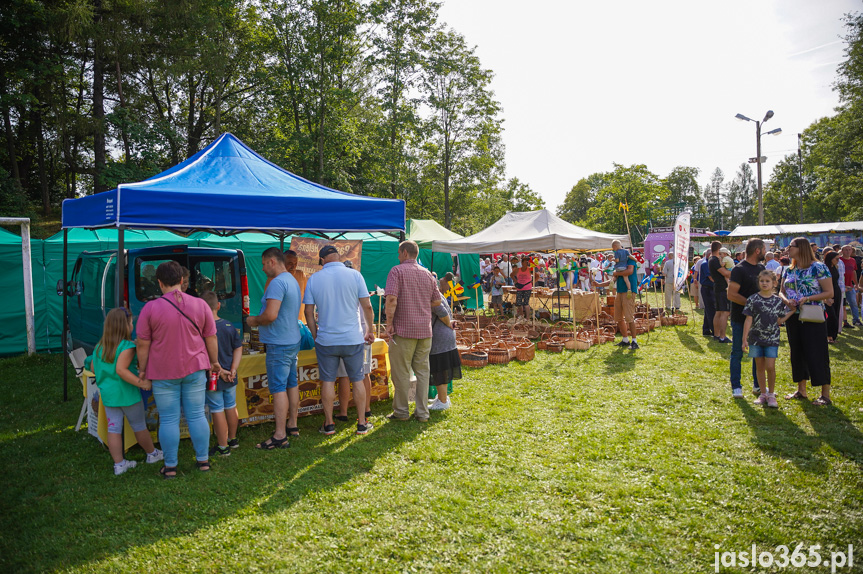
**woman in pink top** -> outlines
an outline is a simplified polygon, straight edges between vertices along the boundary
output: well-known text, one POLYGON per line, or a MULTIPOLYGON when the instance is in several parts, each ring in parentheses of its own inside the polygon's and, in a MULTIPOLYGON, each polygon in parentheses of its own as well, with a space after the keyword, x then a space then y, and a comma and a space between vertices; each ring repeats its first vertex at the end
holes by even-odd
POLYGON ((517 289, 515 307, 515 316, 521 315, 527 318, 529 311, 529 301, 533 285, 533 268, 530 267, 530 261, 528 257, 521 258, 521 266, 517 269, 515 285, 517 289))
POLYGON ((152 389, 159 415, 159 441, 164 452, 165 466, 160 470, 164 478, 174 478, 177 472, 181 409, 187 421, 199 471, 210 470, 208 459, 209 428, 204 412, 207 369, 211 368, 220 373, 215 323, 209 307, 203 300, 181 292, 182 268, 176 261, 167 261, 157 268, 156 277, 163 296, 146 303, 138 319, 137 334, 137 348, 140 378, 152 381, 152 389))

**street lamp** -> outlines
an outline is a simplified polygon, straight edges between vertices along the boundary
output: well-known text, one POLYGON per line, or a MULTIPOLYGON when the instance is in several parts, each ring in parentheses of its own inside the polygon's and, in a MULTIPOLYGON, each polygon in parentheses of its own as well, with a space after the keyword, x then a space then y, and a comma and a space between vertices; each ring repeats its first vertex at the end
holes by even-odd
MULTIPOLYGON (((767 158, 763 158, 761 154, 761 125, 773 117, 774 113, 772 110, 768 110, 764 117, 761 121, 754 120, 738 113, 735 118, 742 121, 756 122, 756 146, 757 156, 749 161, 757 164, 758 207, 758 219, 759 225, 764 225, 763 197, 762 190, 762 171, 761 164, 767 158)), ((766 133, 766 135, 777 135, 782 132, 781 128, 777 128, 766 133)))

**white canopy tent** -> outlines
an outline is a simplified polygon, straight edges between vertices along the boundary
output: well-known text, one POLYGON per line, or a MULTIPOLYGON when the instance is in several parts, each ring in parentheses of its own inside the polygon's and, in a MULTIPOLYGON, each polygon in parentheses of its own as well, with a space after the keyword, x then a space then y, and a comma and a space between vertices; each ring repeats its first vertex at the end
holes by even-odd
POLYGON ((613 240, 620 240, 624 247, 632 246, 628 235, 618 235, 596 232, 568 223, 547 210, 539 210, 530 212, 509 212, 489 227, 473 235, 461 239, 449 240, 435 240, 432 245, 432 251, 463 254, 472 253, 489 253, 525 251, 583 250, 609 249, 613 240))
POLYGON ((836 222, 801 224, 763 225, 765 226, 738 226, 727 237, 756 237, 799 234, 802 235, 809 235, 823 233, 838 233, 858 231, 863 230, 863 221, 854 221, 850 222, 836 222))

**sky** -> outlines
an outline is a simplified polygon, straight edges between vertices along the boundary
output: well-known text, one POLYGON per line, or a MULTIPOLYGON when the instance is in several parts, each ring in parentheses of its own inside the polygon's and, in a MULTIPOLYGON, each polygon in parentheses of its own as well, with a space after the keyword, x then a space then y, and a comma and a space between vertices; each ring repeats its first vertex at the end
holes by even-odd
POLYGON ((724 0, 720 3, 688 0, 619 0, 612 2, 580 0, 444 0, 439 18, 461 34, 476 51, 484 67, 495 72, 491 87, 501 105, 508 177, 516 177, 541 195, 549 209, 555 209, 578 180, 596 172, 612 171, 614 164, 642 164, 662 178, 678 165, 700 168, 699 185, 704 185, 718 166, 730 182, 743 162, 756 155, 756 123, 735 120, 737 112, 760 121, 769 109, 776 113, 762 128, 763 132, 782 127, 781 135, 762 136, 763 182, 767 183, 773 166, 786 155, 797 153, 797 134, 820 118, 832 115, 839 100, 832 87, 845 50, 843 14, 863 9, 863 4, 849 0, 724 0))

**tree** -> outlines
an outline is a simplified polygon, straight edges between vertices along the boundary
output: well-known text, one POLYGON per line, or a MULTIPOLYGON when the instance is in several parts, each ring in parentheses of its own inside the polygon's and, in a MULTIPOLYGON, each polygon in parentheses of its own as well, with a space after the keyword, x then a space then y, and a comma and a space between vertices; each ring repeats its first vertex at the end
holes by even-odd
POLYGON ((727 199, 724 212, 724 219, 737 225, 754 225, 757 220, 757 187, 753 177, 752 169, 748 163, 742 163, 735 177, 728 185, 727 199))
POLYGON ((683 204, 688 207, 694 212, 700 208, 702 203, 699 191, 699 186, 697 180, 700 170, 694 167, 678 166, 673 169, 665 179, 661 180, 670 193, 669 202, 673 204, 683 204))
POLYGON ((648 208, 667 202, 671 192, 662 184, 661 178, 649 171, 645 165, 634 165, 627 167, 616 163, 614 170, 601 176, 593 175, 587 181, 593 180, 598 187, 595 192, 595 202, 593 207, 589 208, 585 222, 589 228, 609 233, 624 234, 628 231, 621 204, 628 205, 628 219, 631 230, 634 226, 644 227, 648 224, 648 208))
POLYGON ((563 219, 574 224, 579 224, 586 218, 588 210, 594 205, 594 196, 589 183, 586 179, 580 179, 577 184, 573 186, 566 196, 563 203, 556 209, 556 214, 563 219))
POLYGON ((453 30, 438 29, 429 40, 422 84, 424 102, 430 110, 431 116, 428 120, 429 131, 436 140, 443 196, 444 226, 449 229, 452 225, 452 212, 450 206, 454 170, 458 164, 476 151, 476 144, 484 133, 500 130, 496 116, 500 107, 489 88, 492 72, 482 68, 474 49, 467 46, 463 37, 453 30))

